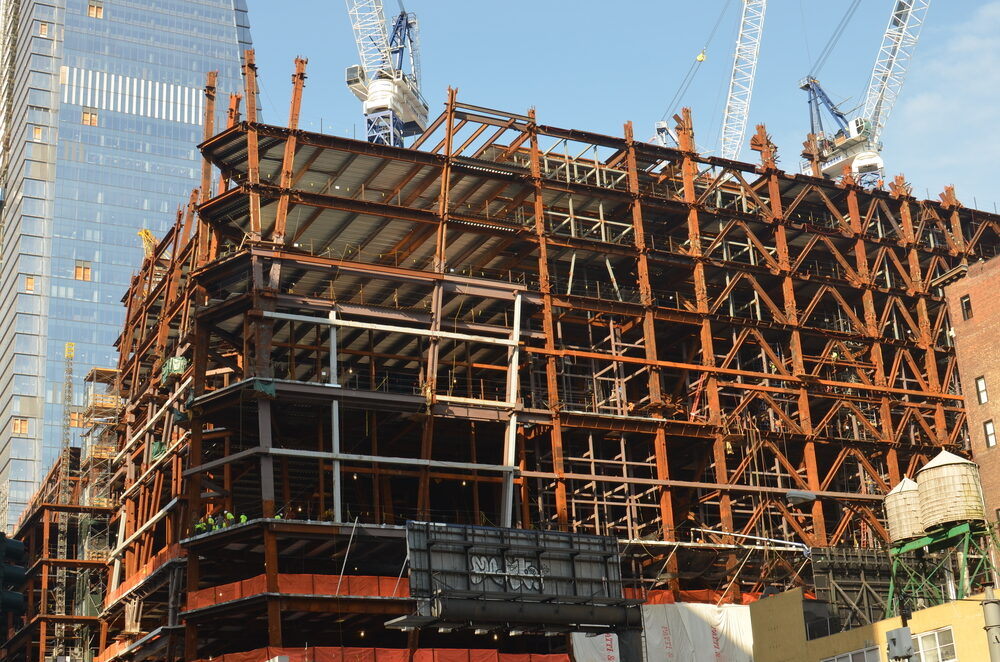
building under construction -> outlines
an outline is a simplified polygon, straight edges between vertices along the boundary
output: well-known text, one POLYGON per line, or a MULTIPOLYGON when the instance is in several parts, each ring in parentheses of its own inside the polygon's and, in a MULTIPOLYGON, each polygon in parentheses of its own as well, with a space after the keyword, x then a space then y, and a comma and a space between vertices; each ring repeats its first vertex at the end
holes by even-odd
MULTIPOLYGON (((887 585, 882 497, 941 448, 963 450, 966 432, 946 309, 936 279, 961 263, 996 254, 1000 216, 964 208, 947 189, 939 201, 917 201, 901 176, 883 190, 781 171, 763 126, 751 140, 759 165, 698 155, 689 113, 677 118, 678 150, 635 140, 629 123, 620 138, 539 124, 535 116, 466 105, 451 91, 444 111, 410 149, 303 131, 297 127, 306 63, 297 61, 288 127, 258 122, 255 71, 248 56, 245 119, 231 98, 230 126, 213 136, 214 86, 208 80, 203 182, 143 264, 127 294, 119 370, 109 397, 124 403, 96 436, 113 444, 106 471, 93 471, 94 493, 113 502, 98 614, 63 619, 86 660, 140 660, 408 659, 445 655, 567 654, 567 637, 581 622, 536 626, 481 614, 486 626, 440 616, 421 619, 407 577, 407 521, 600 535, 617 539, 624 598, 669 601, 704 595, 736 603, 769 587, 805 586, 843 607, 844 622, 880 619, 879 589, 887 585)), ((60 654, 44 626, 16 631, 7 658, 42 662, 60 654)), ((29 624, 52 613, 43 578, 30 587, 29 624)), ((20 536, 44 535, 51 518, 41 501, 23 520, 20 536)))

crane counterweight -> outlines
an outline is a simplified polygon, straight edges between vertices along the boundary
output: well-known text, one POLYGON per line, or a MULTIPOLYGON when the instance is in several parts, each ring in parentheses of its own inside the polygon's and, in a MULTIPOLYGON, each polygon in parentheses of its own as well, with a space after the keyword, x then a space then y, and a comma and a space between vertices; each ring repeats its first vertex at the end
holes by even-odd
POLYGON ((346 0, 356 40, 360 64, 346 68, 346 85, 362 103, 366 122, 366 134, 369 142, 403 147, 404 138, 422 133, 427 124, 428 106, 420 92, 420 75, 418 30, 416 16, 403 10, 393 19, 391 32, 387 27, 381 0, 346 0))

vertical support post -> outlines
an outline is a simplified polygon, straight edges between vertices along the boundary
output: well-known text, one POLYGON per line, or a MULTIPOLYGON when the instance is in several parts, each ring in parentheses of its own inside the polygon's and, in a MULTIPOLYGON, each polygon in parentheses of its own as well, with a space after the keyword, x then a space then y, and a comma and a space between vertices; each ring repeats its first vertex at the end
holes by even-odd
MULTIPOLYGON (((648 262, 648 249, 646 242, 633 126, 630 121, 624 128, 629 188, 634 245, 637 252, 637 268, 638 282, 643 309, 642 318, 643 340, 648 378, 648 388, 652 418, 663 420, 664 404, 662 391, 661 374, 658 359, 654 313, 655 307, 648 262)), ((671 490, 665 485, 670 479, 666 432, 662 423, 656 429, 653 440, 657 479, 665 482, 659 489, 659 509, 662 540, 675 540, 676 526, 672 504, 671 490)), ((672 553, 669 557, 667 572, 671 576, 670 585, 672 591, 680 590, 676 555, 672 553)))
MULTIPOLYGON (((859 188, 852 174, 848 171, 843 178, 841 184, 847 191, 847 199, 849 222, 855 237, 854 250, 856 270, 863 286, 861 293, 865 326, 865 333, 871 343, 870 356, 873 367, 873 376, 875 384, 879 386, 887 386, 881 339, 881 331, 873 293, 875 285, 867 254, 866 240, 862 237, 865 230, 862 226, 859 199, 859 188)), ((879 399, 879 427, 883 432, 881 439, 884 448, 888 449, 885 456, 890 483, 894 486, 901 478, 896 457, 896 449, 891 447, 894 426, 891 416, 891 400, 884 392, 879 399)))
POLYGON ((285 143, 280 180, 281 192, 277 206, 272 241, 277 244, 284 244, 291 189, 293 181, 294 163, 297 146, 298 125, 307 60, 300 58, 295 58, 295 72, 292 77, 293 89, 289 112, 288 133, 285 143))
MULTIPOLYGON (((450 212, 450 187, 455 121, 455 107, 457 90, 449 87, 445 115, 444 159, 441 174, 441 183, 439 192, 433 268, 436 273, 445 273, 447 260, 447 229, 450 212)), ((422 428, 420 458, 430 461, 433 451, 434 419, 432 409, 436 401, 438 360, 441 343, 435 334, 428 339, 423 389, 428 411, 422 428)), ((430 510, 430 468, 424 465, 420 470, 417 506, 421 517, 428 517, 430 510)), ((443 301, 443 282, 439 279, 434 282, 431 298, 430 329, 432 333, 440 330, 443 301)))
MULTIPOLYGON (((890 195, 899 203, 899 215, 903 231, 903 240, 907 253, 910 280, 916 290, 917 302, 917 331, 914 342, 924 353, 924 368, 926 373, 927 389, 928 393, 942 393, 937 367, 936 353, 930 331, 931 327, 927 304, 927 296, 930 284, 923 279, 919 250, 920 238, 916 234, 913 220, 911 203, 913 199, 911 194, 912 190, 902 175, 897 175, 890 187, 890 195)), ((940 445, 947 442, 948 434, 942 401, 938 399, 935 404, 934 442, 940 445)))
MULTIPOLYGON (((237 93, 231 93, 229 99, 229 104, 227 112, 227 130, 233 127, 240 122, 240 104, 242 99, 242 95, 237 93)), ((229 187, 229 179, 226 173, 221 173, 220 180, 219 194, 227 191, 229 187)))
POLYGON ((258 188, 260 181, 259 135, 256 125, 257 119, 256 115, 258 98, 257 93, 256 67, 254 61, 254 51, 249 49, 245 52, 244 73, 246 96, 247 134, 247 144, 248 148, 247 161, 248 167, 246 183, 249 197, 250 238, 258 242, 261 238, 261 207, 260 194, 258 188))
MULTIPOLYGON (((207 75, 205 90, 205 108, 203 120, 203 142, 209 139, 215 134, 215 117, 216 91, 218 71, 210 71, 207 75)), ((212 166, 208 158, 203 158, 202 162, 200 203, 203 203, 212 197, 211 184, 212 166)))
POLYGON ((984 622, 990 659, 990 662, 1000 662, 1000 600, 996 599, 992 585, 988 584, 985 588, 985 598, 982 603, 984 615, 984 622))
MULTIPOLYGON (((331 484, 333 503, 333 522, 343 523, 342 486, 341 463, 339 458, 341 451, 339 398, 333 398, 331 402, 331 450, 333 454, 331 484)), ((329 351, 328 384, 334 387, 339 387, 337 331, 338 327, 332 323, 329 327, 329 351)), ((327 314, 331 321, 336 320, 336 311, 332 310, 327 314)))
MULTIPOLYGON (((278 576, 280 570, 276 537, 274 532, 270 527, 265 527, 263 534, 266 591, 271 594, 279 593, 278 576)), ((282 647, 281 603, 272 596, 268 596, 267 600, 268 628, 268 646, 282 647)))
POLYGON ((267 450, 260 457, 260 473, 263 516, 267 518, 274 517, 277 512, 275 502, 274 467, 273 456, 269 453, 272 446, 271 421, 271 401, 264 397, 258 397, 257 401, 258 407, 258 433, 260 446, 267 450))
MULTIPOLYGON (((790 335, 790 351, 793 375, 806 374, 805 359, 802 346, 800 322, 785 222, 777 164, 777 150, 761 123, 750 143, 753 150, 760 152, 762 168, 767 176, 768 193, 779 269, 782 277, 783 312, 792 329, 790 335)), ((800 429, 809 439, 804 443, 803 460, 806 471, 806 481, 810 490, 819 491, 821 487, 815 442, 811 439, 813 430, 807 385, 800 382, 797 395, 798 405, 797 410, 800 429)), ((824 545, 826 540, 825 517, 822 502, 818 498, 812 505, 813 541, 802 541, 807 544, 824 545)))
MULTIPOLYGON (((706 368, 716 367, 714 341, 709 314, 709 299, 706 272, 706 262, 703 252, 698 197, 695 184, 698 174, 698 165, 694 158, 696 149, 690 108, 684 108, 680 117, 675 116, 680 150, 685 153, 682 162, 683 200, 689 207, 687 222, 688 234, 688 251, 694 262, 692 275, 695 289, 696 311, 700 316, 700 337, 702 366, 706 368)), ((718 377, 712 372, 703 372, 709 415, 709 421, 717 430, 713 444, 712 455, 715 466, 715 481, 720 484, 729 483, 729 478, 726 463, 725 436, 722 429, 721 404, 719 393, 718 377)), ((733 531, 733 522, 731 496, 723 491, 720 495, 720 524, 725 531, 733 531)), ((735 556, 731 560, 735 565, 735 556)))
MULTIPOLYGON (((502 502, 501 527, 513 527, 514 478, 513 471, 517 458, 517 434, 518 424, 516 411, 512 410, 509 416, 505 433, 503 456, 503 462, 505 469, 502 486, 502 502)), ((510 337, 513 343, 509 351, 506 400, 511 403, 517 403, 519 396, 519 376, 520 336, 522 301, 521 293, 517 292, 514 296, 513 322, 510 337)))
POLYGON ((550 436, 552 459, 552 470, 555 476, 555 497, 556 517, 560 529, 568 530, 568 506, 562 438, 561 408, 556 361, 556 326, 554 321, 552 284, 549 272, 549 259, 544 216, 545 212, 537 124, 535 110, 531 108, 527 130, 530 138, 530 175, 534 190, 533 198, 534 210, 534 231, 538 249, 538 270, 542 300, 542 324, 545 337, 546 361, 545 368, 548 403, 551 414, 550 436))

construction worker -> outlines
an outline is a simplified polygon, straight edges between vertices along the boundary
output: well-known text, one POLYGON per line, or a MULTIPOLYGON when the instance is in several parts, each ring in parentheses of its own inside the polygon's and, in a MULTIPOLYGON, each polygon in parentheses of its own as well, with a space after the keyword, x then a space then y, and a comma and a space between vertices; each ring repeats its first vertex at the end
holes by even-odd
POLYGON ((196 521, 194 528, 196 535, 206 532, 207 526, 203 518, 196 521))
POLYGON ((241 513, 239 517, 239 523, 242 524, 246 523, 248 520, 247 516, 245 513, 241 513))
POLYGON ((227 510, 224 513, 224 526, 227 527, 231 526, 235 524, 235 518, 234 514, 227 510))

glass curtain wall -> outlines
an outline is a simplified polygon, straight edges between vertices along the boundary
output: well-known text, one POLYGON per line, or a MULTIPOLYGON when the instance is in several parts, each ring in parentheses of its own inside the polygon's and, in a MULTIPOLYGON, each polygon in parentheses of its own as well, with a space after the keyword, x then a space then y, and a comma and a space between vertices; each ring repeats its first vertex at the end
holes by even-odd
POLYGON ((241 89, 241 54, 251 46, 246 0, 0 0, 5 43, 0 74, 0 134, 6 158, 0 165, 3 192, 0 297, 0 482, 7 492, 0 496, 0 523, 12 526, 60 450, 64 421, 65 343, 75 342, 73 410, 83 409, 82 377, 93 366, 114 367, 118 360, 114 346, 125 316, 121 298, 144 253, 138 230, 146 228, 161 237, 200 179, 200 164, 196 146, 202 139, 205 72, 219 71, 217 126, 224 126, 228 95, 241 89))

